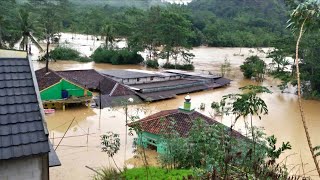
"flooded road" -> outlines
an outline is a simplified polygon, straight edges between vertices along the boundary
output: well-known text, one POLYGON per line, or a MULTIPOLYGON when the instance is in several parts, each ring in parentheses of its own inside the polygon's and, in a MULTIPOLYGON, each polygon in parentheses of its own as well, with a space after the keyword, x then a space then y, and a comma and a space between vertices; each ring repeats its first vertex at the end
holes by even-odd
MULTIPOLYGON (((114 157, 120 167, 124 164, 125 115, 123 108, 111 109, 103 109, 101 112, 101 120, 99 120, 100 110, 83 107, 68 108, 65 112, 59 111, 46 117, 47 122, 50 133, 50 138, 55 137, 54 141, 54 145, 58 144, 61 138, 74 118, 75 118, 71 126, 57 150, 62 166, 58 167, 50 168, 50 178, 54 180, 67 179, 90 179, 94 173, 84 166, 98 168, 102 166, 108 166, 111 162, 106 153, 101 152, 100 145, 100 135, 108 131, 112 131, 120 134, 121 142, 122 146, 119 153, 114 157)), ((308 148, 298 109, 297 97, 293 94, 282 94, 277 87, 279 81, 268 77, 262 84, 272 90, 273 94, 266 94, 261 96, 268 105, 269 114, 262 117, 262 121, 255 117, 254 125, 264 128, 267 135, 275 135, 278 139, 279 144, 284 141, 289 141, 294 148, 280 158, 290 155, 287 160, 289 171, 295 166, 295 168, 290 172, 302 174, 302 167, 296 165, 301 164, 301 160, 306 163, 304 167, 305 171, 308 175, 316 175, 315 168, 310 154, 308 148)), ((191 93, 192 104, 199 111, 200 103, 205 103, 206 109, 202 112, 207 115, 212 114, 210 107, 212 101, 219 101, 223 95, 240 92, 238 88, 250 84, 255 84, 255 82, 243 79, 243 75, 239 70, 239 66, 248 55, 257 54, 246 47, 241 49, 242 56, 238 55, 241 48, 208 48, 202 47, 193 49, 193 52, 196 56, 194 60, 196 71, 210 71, 219 73, 221 64, 225 58, 229 59, 232 66, 232 72, 227 76, 233 80, 230 86, 223 88, 195 93, 191 93)), ((320 101, 308 101, 303 101, 312 142, 314 145, 320 145, 320 101)), ((145 69, 144 67, 135 65, 125 66, 116 66, 105 64, 85 63, 81 63, 70 61, 50 62, 50 68, 56 70, 79 69, 87 69, 94 68, 98 70, 105 69, 145 69)), ((183 99, 185 95, 180 95, 174 99, 157 102, 146 105, 141 105, 129 106, 129 114, 135 114, 137 109, 142 107, 146 112, 137 112, 141 118, 151 114, 162 110, 173 109, 177 108, 183 104, 183 99)), ((126 155, 127 159, 133 157, 132 149, 133 136, 129 136, 126 155)), ((238 121, 235 129, 244 132, 244 125, 243 121, 238 121)), ((45 66, 40 62, 34 62, 35 70, 45 66)), ((226 117, 222 121, 225 125, 229 126, 231 117, 226 117)), ((260 56, 264 57, 264 53, 259 53, 260 56)))

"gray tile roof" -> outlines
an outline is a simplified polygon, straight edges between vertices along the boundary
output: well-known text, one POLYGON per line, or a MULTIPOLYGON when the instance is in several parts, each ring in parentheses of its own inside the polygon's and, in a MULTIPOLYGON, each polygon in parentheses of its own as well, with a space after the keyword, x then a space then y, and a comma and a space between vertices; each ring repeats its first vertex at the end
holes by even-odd
POLYGON ((48 152, 50 151, 43 117, 41 113, 41 109, 39 105, 38 98, 35 86, 33 74, 27 58, 0 58, 0 160, 22 157, 23 156, 35 155, 48 152))

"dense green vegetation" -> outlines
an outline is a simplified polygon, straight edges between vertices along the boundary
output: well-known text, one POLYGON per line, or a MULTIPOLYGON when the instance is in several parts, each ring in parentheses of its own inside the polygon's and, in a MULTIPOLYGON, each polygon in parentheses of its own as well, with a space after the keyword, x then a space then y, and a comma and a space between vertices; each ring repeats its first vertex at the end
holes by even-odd
MULTIPOLYGON (((142 29, 148 30, 152 30, 153 26, 159 28, 163 27, 161 17, 164 16, 170 16, 171 21, 163 21, 168 25, 177 26, 181 23, 190 23, 190 37, 188 37, 188 44, 195 46, 195 45, 206 44, 210 46, 270 46, 272 41, 287 33, 284 27, 286 20, 286 9, 283 2, 270 0, 266 1, 252 1, 232 0, 228 1, 220 0, 196 0, 187 5, 174 5, 167 3, 162 3, 158 0, 120 1, 93 1, 69 0, 59 0, 57 5, 51 4, 45 8, 45 3, 40 3, 34 4, 33 8, 28 8, 35 16, 39 15, 43 15, 42 21, 47 23, 49 19, 60 19, 59 25, 55 23, 45 25, 47 30, 56 32, 56 29, 63 31, 67 31, 97 35, 101 35, 101 30, 104 25, 109 24, 114 25, 116 37, 130 37, 138 32, 142 29), (152 6, 157 6, 156 11, 152 10, 152 6), (55 13, 51 11, 64 12, 62 13, 55 13), (148 16, 154 17, 150 20, 148 16), (143 26, 146 22, 148 26, 143 26), (60 27, 54 29, 52 27, 60 27)), ((18 1, 19 5, 14 1, 2 1, 1 6, 4 10, 0 12, 0 16, 6 21, 10 21, 9 25, 4 24, 4 32, 13 27, 17 9, 21 8, 26 2, 39 2, 33 0, 27 1, 18 1)), ((174 32, 175 28, 165 27, 174 32)), ((161 34, 167 36, 173 35, 171 33, 161 34)), ((158 35, 148 33, 149 37, 158 35)), ((12 36, 8 39, 7 35, 3 40, 9 40, 12 36)), ((38 1, 40 2, 50 2, 45 0, 38 1)))
POLYGON ((97 48, 91 56, 92 60, 98 63, 110 63, 114 65, 125 64, 138 64, 142 62, 143 62, 143 60, 142 56, 135 51, 129 51, 128 49, 114 50, 110 50, 100 47, 101 48, 97 48))
MULTIPOLYGON (((59 46, 59 47, 56 48, 49 52, 49 58, 55 61, 58 60, 70 60, 82 62, 89 62, 93 60, 89 59, 91 58, 85 57, 80 56, 80 52, 79 52, 76 50, 71 48, 59 46)), ((44 57, 40 60, 45 60, 45 57, 44 57)))
POLYGON ((150 68, 158 69, 159 68, 159 64, 157 60, 149 60, 145 61, 146 66, 150 68))
MULTIPOLYGON (((263 115, 268 114, 268 108, 264 100, 257 95, 263 93, 272 93, 266 87, 250 85, 240 88, 245 93, 235 94, 230 94, 223 96, 221 101, 215 104, 213 108, 219 108, 221 113, 220 117, 232 115, 234 117, 229 128, 221 124, 209 124, 201 119, 194 119, 192 127, 187 136, 181 136, 176 129, 177 119, 172 119, 165 123, 166 128, 160 133, 162 138, 161 140, 166 146, 166 152, 159 154, 159 160, 161 168, 150 167, 144 151, 146 147, 142 146, 139 150, 135 151, 137 157, 143 161, 144 165, 142 168, 124 169, 119 168, 119 174, 115 170, 103 169, 96 174, 96 179, 101 179, 111 177, 115 177, 129 179, 181 179, 187 176, 193 179, 215 179, 240 179, 244 177, 248 179, 284 179, 293 178, 288 175, 286 163, 277 164, 277 160, 284 151, 291 149, 290 142, 282 143, 278 148, 277 138, 274 136, 265 137, 265 134, 259 128, 252 126, 253 116, 258 116, 261 120, 263 115), (245 121, 246 127, 245 134, 241 135, 233 130, 236 124, 240 120, 245 121), (249 124, 248 119, 250 119, 250 126, 249 124)), ((119 135, 108 132, 101 136, 102 150, 112 158, 121 149, 119 135)), ((143 131, 138 124, 131 128, 138 134, 143 131)), ((139 118, 135 115, 129 117, 133 121, 139 118)), ((117 166, 116 162, 113 163, 117 166)))
MULTIPOLYGON (((122 180, 120 179, 127 180, 146 180, 148 179, 144 168, 139 168, 127 169, 125 172, 121 173, 117 172, 117 170, 112 168, 103 168, 98 171, 98 173, 92 178, 95 180, 122 180)), ((193 175, 193 170, 175 169, 170 170, 166 169, 157 167, 149 167, 149 172, 152 179, 159 180, 168 180, 166 179, 175 180, 182 180, 183 178, 187 178, 193 175)))
MULTIPOLYGON (((166 180, 168 179, 173 180, 180 180, 184 177, 187 178, 188 176, 193 174, 193 171, 189 169, 190 170, 178 169, 168 170, 163 168, 149 167, 149 174, 152 179, 156 179, 161 180, 161 179, 166 180)), ((132 169, 128 169, 123 175, 124 178, 128 180, 134 180, 138 179, 140 180, 144 180, 151 179, 146 177, 144 168, 136 168, 132 169)))
POLYGON ((65 47, 58 47, 54 49, 55 50, 50 51, 50 57, 54 59, 55 60, 72 60, 76 59, 80 57, 80 53, 78 51, 71 48, 65 47))
POLYGON ((173 69, 188 70, 194 70, 194 65, 192 64, 177 64, 165 63, 162 67, 166 69, 173 69))
POLYGON ((244 77, 249 79, 254 78, 258 81, 263 81, 265 72, 266 70, 266 66, 265 62, 258 57, 259 56, 251 56, 247 58, 246 59, 243 64, 243 65, 240 66, 240 68, 243 73, 244 77))

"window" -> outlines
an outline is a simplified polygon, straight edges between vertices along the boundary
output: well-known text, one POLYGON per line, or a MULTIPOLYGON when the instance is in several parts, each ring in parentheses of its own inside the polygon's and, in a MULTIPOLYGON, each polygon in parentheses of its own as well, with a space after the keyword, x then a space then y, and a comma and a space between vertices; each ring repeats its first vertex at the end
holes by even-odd
POLYGON ((137 82, 141 81, 140 80, 140 78, 137 78, 137 82))
POLYGON ((154 77, 150 77, 150 80, 153 81, 154 77))

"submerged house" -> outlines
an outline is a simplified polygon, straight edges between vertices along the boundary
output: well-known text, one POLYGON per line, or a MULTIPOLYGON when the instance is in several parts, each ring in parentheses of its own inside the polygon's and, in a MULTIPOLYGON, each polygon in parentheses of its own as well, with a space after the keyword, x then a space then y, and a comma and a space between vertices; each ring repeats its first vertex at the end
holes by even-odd
MULTIPOLYGON (((162 111, 152 115, 144 118, 140 120, 129 124, 130 127, 138 128, 141 133, 138 133, 137 144, 146 147, 152 147, 156 149, 158 153, 166 153, 166 145, 163 139, 163 134, 172 129, 168 128, 168 127, 173 125, 174 130, 182 137, 187 137, 195 121, 199 119, 203 120, 207 124, 211 125, 216 124, 222 124, 215 120, 196 111, 192 108, 191 103, 191 99, 189 95, 185 98, 184 106, 177 109, 169 110, 162 111)), ((244 137, 239 133, 233 130, 233 134, 238 137, 244 137)))
POLYGON ((135 92, 125 85, 115 80, 100 73, 93 69, 89 69, 85 70, 76 70, 56 71, 57 74, 66 79, 70 81, 80 85, 83 87, 87 88, 91 91, 98 92, 99 96, 96 98, 94 100, 98 106, 101 106, 101 108, 122 105, 124 101, 126 101, 130 98, 134 99, 134 103, 140 103, 141 101, 139 97, 135 93, 135 92))
MULTIPOLYGON (((37 180, 49 180, 49 167, 61 165, 48 139, 48 132, 45 121, 39 92, 35 75, 33 70, 32 65, 26 56, 27 56, 26 52, 19 54, 24 54, 24 57, 18 56, 18 58, 8 57, 9 52, 7 52, 3 55, 0 49, 0 179, 9 180, 24 180, 28 179, 37 180)), ((13 52, 14 56, 18 54, 13 52)))
POLYGON ((213 89, 226 86, 230 84, 231 80, 217 75, 207 74, 178 70, 166 70, 162 72, 157 72, 129 69, 124 70, 109 70, 101 71, 101 75, 102 74, 126 86, 135 91, 136 95, 140 97, 143 100, 148 102, 152 101, 156 101, 173 98, 180 94, 184 94, 194 92, 206 90, 213 89))
POLYGON ((165 81, 172 80, 181 79, 181 75, 174 74, 168 73, 163 73, 148 71, 132 69, 126 69, 124 70, 109 70, 101 71, 102 74, 116 81, 126 85, 141 84, 148 83, 165 81))
POLYGON ((87 89, 87 88, 80 85, 67 79, 56 72, 49 69, 47 73, 44 67, 36 71, 36 75, 39 87, 40 93, 41 98, 44 106, 44 108, 55 109, 65 109, 66 104, 82 104, 90 102, 92 98, 92 92, 87 89))

